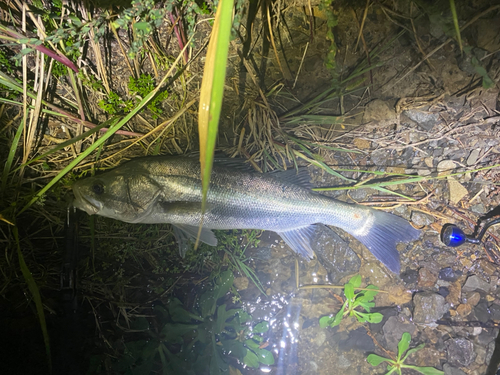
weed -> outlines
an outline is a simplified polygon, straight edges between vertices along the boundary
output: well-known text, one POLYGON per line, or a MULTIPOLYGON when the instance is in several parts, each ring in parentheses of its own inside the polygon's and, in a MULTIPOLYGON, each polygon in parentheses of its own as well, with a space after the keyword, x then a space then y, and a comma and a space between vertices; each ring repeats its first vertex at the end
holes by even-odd
POLYGON ((346 299, 340 311, 334 317, 328 316, 321 317, 319 321, 321 327, 324 328, 328 326, 333 327, 338 326, 344 316, 355 316, 359 322, 379 323, 382 321, 383 315, 379 313, 370 313, 370 308, 376 304, 373 301, 374 297, 378 294, 378 288, 373 285, 369 285, 362 291, 358 293, 354 293, 355 289, 359 288, 361 284, 361 275, 358 274, 352 277, 344 287, 344 292, 346 299), (365 312, 354 310, 358 307, 364 308, 365 312))
POLYGON ((379 356, 375 354, 371 354, 367 357, 367 361, 373 366, 377 366, 383 362, 387 362, 389 363, 387 367, 388 372, 384 375, 388 375, 395 372, 399 375, 401 375, 404 368, 411 369, 426 375, 440 375, 445 373, 433 367, 423 367, 403 364, 409 355, 423 348, 425 344, 422 344, 412 349, 408 350, 411 340, 411 336, 408 332, 404 332, 398 346, 398 352, 396 360, 391 359, 379 356))
MULTIPOLYGON (((265 321, 252 325, 252 317, 240 308, 229 309, 225 304, 217 302, 227 294, 232 286, 234 278, 232 271, 227 270, 220 275, 206 291, 202 293, 195 307, 192 311, 186 309, 178 298, 171 298, 167 306, 158 305, 154 306, 154 325, 145 317, 134 319, 130 327, 133 332, 142 332, 148 337, 125 343, 124 350, 112 364, 112 369, 116 372, 131 374, 143 374, 162 371, 158 369, 160 362, 163 373, 186 374, 199 374, 208 372, 213 375, 228 371, 229 367, 227 360, 228 356, 235 357, 241 364, 256 368, 261 364, 274 365, 274 358, 271 352, 263 347, 264 341, 262 335, 269 330, 269 324, 265 321)), ((100 356, 92 358, 88 373, 97 373, 100 369, 100 356)))

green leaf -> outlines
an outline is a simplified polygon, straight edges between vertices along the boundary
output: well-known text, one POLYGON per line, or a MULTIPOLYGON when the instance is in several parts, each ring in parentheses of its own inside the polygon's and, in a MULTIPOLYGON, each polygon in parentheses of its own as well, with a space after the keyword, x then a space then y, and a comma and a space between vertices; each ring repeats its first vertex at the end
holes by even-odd
POLYGON ((161 335, 166 339, 164 341, 173 343, 182 342, 182 337, 188 333, 192 333, 199 328, 199 325, 193 324, 184 324, 166 323, 162 328, 161 335))
POLYGON ((354 298, 354 288, 353 284, 349 283, 347 284, 345 284, 344 291, 344 293, 346 297, 349 301, 352 301, 354 298))
POLYGON ((274 363, 274 357, 270 351, 265 349, 259 349, 255 351, 255 353, 260 363, 267 365, 273 365, 274 363))
POLYGON ((230 339, 232 340, 221 340, 222 345, 225 351, 229 353, 239 359, 244 358, 246 355, 248 350, 241 341, 230 339))
POLYGON ((140 30, 145 32, 148 33, 150 32, 151 28, 150 24, 147 22, 138 22, 134 24, 134 28, 137 30, 140 30))
POLYGON ((362 279, 360 274, 358 274, 354 276, 349 280, 349 284, 352 284, 354 288, 359 288, 361 285, 362 279))
POLYGON ((203 318, 189 312, 185 310, 180 300, 174 297, 169 302, 167 306, 168 311, 172 320, 177 323, 191 323, 192 319, 197 320, 202 322, 203 318))
POLYGON ((247 353, 243 359, 243 363, 248 366, 250 367, 257 368, 259 367, 259 359, 255 353, 254 353, 250 350, 248 350, 247 353))
POLYGON ((264 338, 258 335, 253 335, 251 338, 259 343, 261 343, 264 339, 264 338))
POLYGON ((269 323, 266 321, 262 321, 255 326, 252 331, 255 333, 263 333, 268 331, 269 329, 269 323))
POLYGON ((132 320, 130 327, 133 330, 140 331, 144 331, 149 329, 149 321, 144 317, 139 317, 137 318, 132 320))
POLYGON ((365 301, 370 301, 379 293, 379 289, 378 287, 373 285, 369 285, 368 287, 367 285, 367 289, 370 289, 363 292, 364 298, 367 300, 365 301))
POLYGON ((319 319, 319 324, 321 328, 325 328, 329 326, 333 323, 334 319, 332 317, 328 316, 324 316, 319 319))
POLYGON ((355 301, 355 306, 359 306, 366 310, 368 312, 370 312, 370 308, 374 307, 375 305, 375 303, 371 302, 358 302, 358 300, 355 301))
POLYGON ((335 327, 335 326, 339 325, 343 317, 345 310, 345 304, 344 304, 339 312, 338 312, 333 320, 330 325, 331 327, 335 327))
POLYGON ((253 340, 252 339, 248 339, 244 342, 246 346, 247 346, 251 349, 255 351, 255 350, 259 349, 259 347, 260 345, 253 340))
POLYGON ((398 359, 400 359, 408 349, 411 341, 411 337, 410 333, 406 332, 404 332, 400 341, 398 344, 398 359))
POLYGON ((407 357, 411 355, 411 354, 416 352, 422 349, 425 345, 426 344, 421 344, 416 347, 409 350, 407 352, 403 359, 403 363, 405 361, 407 357))
POLYGON ((377 366, 383 362, 395 363, 390 359, 388 359, 375 354, 371 354, 366 358, 367 362, 371 364, 373 366, 377 366))
POLYGON ((377 324, 375 323, 380 323, 383 319, 383 315, 379 313, 369 313, 365 316, 367 322, 377 324))

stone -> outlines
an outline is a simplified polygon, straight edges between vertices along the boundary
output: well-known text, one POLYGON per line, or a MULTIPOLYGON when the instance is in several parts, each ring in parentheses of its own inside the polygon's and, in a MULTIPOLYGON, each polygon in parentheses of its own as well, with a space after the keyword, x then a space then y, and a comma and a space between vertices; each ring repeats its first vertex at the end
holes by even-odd
POLYGON ((454 367, 447 363, 446 362, 443 366, 444 374, 447 375, 467 375, 465 372, 459 369, 454 367))
POLYGON ((417 211, 413 211, 411 215, 411 220, 416 226, 420 227, 427 226, 435 222, 435 218, 427 214, 417 211))
POLYGON ((354 141, 354 145, 359 149, 369 149, 371 146, 371 142, 367 140, 360 138, 355 138, 354 141))
POLYGON ((387 346, 390 350, 396 349, 398 344, 402 337, 403 333, 408 332, 412 336, 416 328, 414 324, 404 321, 399 317, 395 316, 391 316, 384 325, 383 328, 384 336, 386 340, 387 346))
POLYGON ((403 112, 408 118, 416 122, 423 130, 430 131, 439 121, 439 114, 437 113, 426 111, 419 109, 411 109, 403 112))
POLYGON ((414 307, 413 314, 413 320, 417 323, 434 323, 438 320, 442 318, 445 313, 448 312, 449 308, 444 297, 437 293, 429 292, 425 292, 421 293, 416 293, 413 298, 414 307))
POLYGON ((337 284, 343 277, 357 273, 360 269, 361 261, 357 255, 344 240, 343 240, 331 229, 323 225, 318 225, 316 229, 315 233, 311 242, 312 247, 320 262, 327 271, 330 283, 337 284))
POLYGON ((479 157, 480 149, 474 149, 470 154, 468 158, 467 159, 467 164, 468 166, 472 166, 476 164, 478 157, 479 157))
POLYGON ((459 315, 463 318, 469 315, 472 311, 472 306, 469 304, 461 304, 457 306, 456 310, 459 315))
POLYGON ((455 272, 451 267, 448 267, 441 269, 438 276, 439 279, 444 281, 453 282, 458 279, 458 278, 461 274, 461 271, 460 274, 457 272, 455 272))
POLYGON ((445 344, 447 347, 447 353, 448 361, 451 365, 461 367, 467 367, 473 363, 476 357, 476 354, 474 350, 474 344, 469 340, 465 338, 454 338, 446 341, 445 344))
POLYGON ((482 291, 486 293, 490 292, 491 288, 490 284, 485 281, 478 276, 477 275, 473 275, 468 277, 466 282, 464 286, 462 287, 462 291, 467 292, 478 291, 482 291))
POLYGON ((385 126, 391 124, 396 124, 397 116, 395 110, 390 108, 388 104, 382 100, 378 99, 374 99, 365 106, 362 123, 374 122, 378 122, 381 126, 385 126))
POLYGON ((233 283, 237 290, 240 291, 247 289, 249 285, 249 281, 247 277, 238 277, 234 279, 233 283))
POLYGON ((430 270, 424 267, 423 267, 419 269, 418 286, 422 288, 430 288, 432 287, 436 284, 438 275, 436 274, 430 270))
POLYGON ((366 330, 363 326, 353 331, 350 331, 347 338, 342 340, 339 340, 338 344, 340 349, 344 351, 348 351, 354 349, 360 351, 369 352, 375 350, 375 345, 372 340, 368 335, 366 330))
POLYGON ((467 195, 468 195, 468 190, 459 182, 453 177, 448 177, 447 179, 449 187, 449 198, 451 203, 456 204, 463 198, 467 195))

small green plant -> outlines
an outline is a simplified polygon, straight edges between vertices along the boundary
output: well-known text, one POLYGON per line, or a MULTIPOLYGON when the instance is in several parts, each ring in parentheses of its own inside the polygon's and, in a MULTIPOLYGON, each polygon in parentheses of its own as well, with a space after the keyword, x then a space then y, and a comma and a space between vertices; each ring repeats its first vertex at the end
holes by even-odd
POLYGON ((210 374, 218 374, 222 371, 228 371, 228 365, 225 360, 225 355, 229 354, 235 357, 245 365, 256 368, 261 364, 270 365, 274 364, 274 358, 271 352, 262 347, 263 338, 260 334, 267 332, 270 326, 265 321, 252 326, 248 324, 253 320, 251 316, 240 308, 228 309, 226 304, 218 305, 217 300, 225 295, 230 289, 233 283, 233 272, 228 270, 222 273, 215 283, 214 287, 203 293, 199 300, 197 309, 193 312, 186 311, 179 300, 173 299, 167 307, 171 322, 165 325, 162 332, 166 344, 164 351, 173 372, 181 369, 176 368, 177 363, 191 364, 196 373, 200 373, 203 367, 209 364, 210 374), (182 358, 181 362, 177 361, 182 358))
MULTIPOLYGON (((113 359, 107 362, 115 373, 130 374, 140 374, 161 373, 190 375, 203 374, 217 375, 228 372, 230 363, 237 363, 257 369, 261 364, 270 365, 274 364, 273 354, 266 349, 267 343, 262 335, 270 329, 267 321, 253 323, 251 316, 240 308, 230 308, 220 300, 232 289, 234 278, 232 271, 227 270, 214 280, 201 295, 192 309, 187 309, 179 299, 172 297, 166 305, 159 304, 154 307, 153 314, 149 314, 149 318, 142 316, 122 322, 135 334, 132 341, 125 341, 113 355, 113 359), (234 359, 228 362, 229 357, 234 359)), ((103 372, 103 355, 92 356, 87 375, 103 372)))
POLYGON ((426 375, 439 375, 444 374, 444 372, 433 367, 422 367, 403 364, 409 355, 423 348, 425 344, 422 344, 412 349, 408 350, 411 340, 411 336, 408 332, 404 332, 398 346, 398 352, 396 360, 390 359, 373 354, 371 354, 367 357, 367 361, 373 366, 377 366, 383 362, 387 362, 389 363, 387 367, 388 372, 385 375, 391 374, 395 372, 399 375, 401 375, 403 368, 411 369, 426 375))
MULTIPOLYGON (((128 86, 131 95, 135 96, 139 95, 142 99, 151 92, 155 87, 155 83, 154 79, 151 75, 141 74, 141 76, 137 79, 130 77, 128 86)), ((156 106, 164 100, 168 98, 168 91, 162 91, 155 96, 148 104, 147 107, 152 113, 155 120, 157 118, 164 112, 156 106)))
POLYGON ((353 292, 361 286, 361 275, 358 274, 352 277, 344 287, 344 292, 346 300, 343 304, 341 309, 334 317, 328 316, 321 317, 319 321, 321 327, 324 328, 329 326, 332 327, 338 326, 344 316, 355 316, 359 322, 378 323, 382 321, 383 315, 379 313, 371 313, 369 308, 374 307, 375 303, 373 301, 374 297, 378 294, 378 288, 373 285, 369 285, 363 290, 358 293, 353 292), (359 307, 363 308, 366 312, 354 310, 359 307))

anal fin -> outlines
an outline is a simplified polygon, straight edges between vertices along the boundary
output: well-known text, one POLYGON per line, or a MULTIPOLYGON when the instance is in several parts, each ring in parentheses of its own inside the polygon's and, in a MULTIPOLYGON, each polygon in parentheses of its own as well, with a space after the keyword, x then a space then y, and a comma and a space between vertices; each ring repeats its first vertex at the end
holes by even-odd
POLYGON ((300 255, 307 259, 312 259, 314 256, 314 252, 311 246, 311 240, 315 232, 315 225, 311 225, 281 232, 276 232, 285 242, 289 247, 300 255))
MULTIPOLYGON (((184 257, 186 252, 189 248, 190 240, 194 242, 197 239, 199 227, 195 226, 188 225, 182 224, 173 225, 174 234, 178 243, 180 256, 184 257)), ((217 239, 214 234, 211 230, 206 228, 202 228, 200 235, 200 241, 210 246, 217 246, 217 239)))

